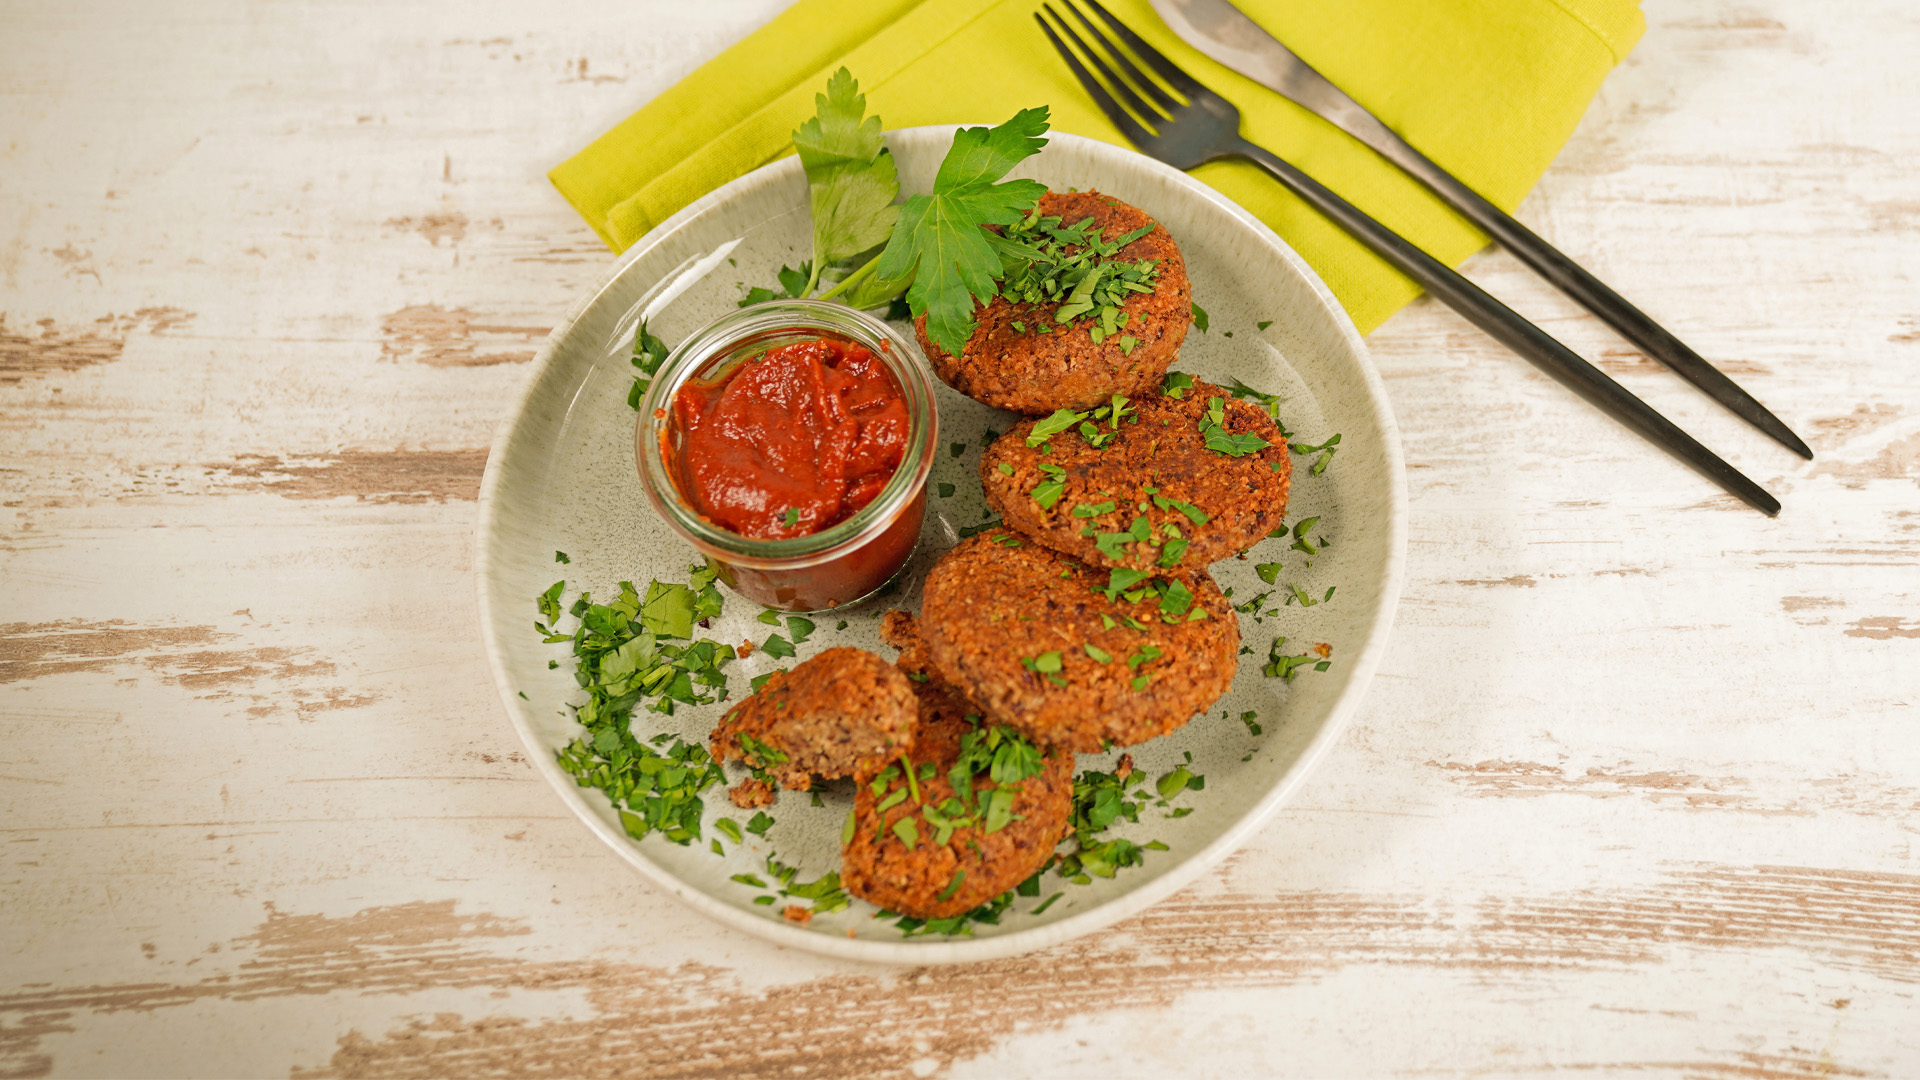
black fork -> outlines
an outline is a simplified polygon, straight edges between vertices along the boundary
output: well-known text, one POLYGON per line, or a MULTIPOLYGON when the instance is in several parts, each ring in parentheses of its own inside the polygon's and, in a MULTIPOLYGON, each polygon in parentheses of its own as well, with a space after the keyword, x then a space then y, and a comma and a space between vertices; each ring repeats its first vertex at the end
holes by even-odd
POLYGON ((1642 436, 1770 517, 1779 514, 1778 500, 1600 370, 1438 260, 1389 229, 1283 159, 1241 137, 1237 107, 1197 81, 1113 17, 1097 0, 1082 0, 1099 19, 1104 31, 1070 0, 1060 1, 1086 31, 1085 39, 1048 3, 1036 20, 1096 104, 1129 140, 1150 156, 1184 171, 1227 156, 1250 160, 1476 326, 1642 436))

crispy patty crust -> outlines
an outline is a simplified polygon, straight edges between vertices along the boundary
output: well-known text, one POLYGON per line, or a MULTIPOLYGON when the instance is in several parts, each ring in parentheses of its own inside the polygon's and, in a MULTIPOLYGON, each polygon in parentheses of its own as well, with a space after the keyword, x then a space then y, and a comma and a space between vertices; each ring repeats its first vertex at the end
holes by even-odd
POLYGON ((1152 231, 1118 251, 1117 259, 1156 259, 1160 273, 1153 292, 1137 294, 1120 307, 1127 317, 1123 330, 1095 343, 1090 332, 1098 322, 1084 321, 1043 334, 1038 329, 1052 326, 1057 304, 1016 304, 1002 295, 975 312, 976 327, 959 357, 948 354, 927 336, 924 315, 915 321, 919 341, 937 375, 950 386, 986 404, 1030 415, 1044 415, 1062 407, 1080 408, 1105 401, 1113 394, 1139 395, 1152 390, 1175 359, 1192 317, 1191 291, 1182 256, 1167 230, 1142 211, 1098 192, 1049 192, 1038 202, 1042 215, 1057 216, 1068 226, 1093 217, 1103 239, 1113 239, 1151 223, 1152 231), (1136 342, 1128 352, 1121 349, 1123 335, 1136 342))
POLYGON ((1289 492, 1291 468, 1286 441, 1265 409, 1231 397, 1224 389, 1198 380, 1178 398, 1156 395, 1128 403, 1133 412, 1116 425, 1100 424, 1115 437, 1103 449, 1096 449, 1075 429, 1045 439, 1045 455, 1026 441, 1037 421, 1018 423, 983 452, 979 470, 987 502, 1015 530, 1093 565, 1137 568, 1202 567, 1244 551, 1283 523, 1289 492), (1219 429, 1231 435, 1252 434, 1267 445, 1237 458, 1209 448, 1202 427, 1213 401, 1221 401, 1219 429), (1127 533, 1142 516, 1153 539, 1099 542, 1099 533, 1127 533))
POLYGON ((912 683, 898 668, 876 655, 853 647, 831 648, 787 671, 774 673, 758 692, 742 700, 724 715, 710 736, 710 750, 717 761, 741 760, 772 777, 785 789, 809 791, 812 776, 833 777, 851 776, 878 766, 910 745, 918 707, 912 683), (746 741, 763 745, 770 754, 746 741))
POLYGON ((959 799, 950 771, 961 755, 963 741, 978 730, 969 716, 979 711, 922 666, 928 661, 910 616, 894 611, 883 625, 883 637, 903 650, 901 669, 930 677, 914 685, 921 707, 911 757, 916 773, 911 786, 898 764, 862 779, 856 793, 852 831, 842 851, 841 882, 848 892, 889 910, 917 918, 942 918, 964 913, 999 896, 1041 869, 1069 828, 1075 763, 1071 753, 1058 748, 1043 756, 1039 774, 1019 782, 1005 825, 988 832, 988 807, 997 785, 981 771, 971 774, 972 803, 959 799), (954 824, 943 844, 939 834, 941 821, 954 824))
POLYGON ((1224 693, 1236 670, 1240 631, 1233 610, 1207 572, 1196 568, 1132 582, 1109 597, 1104 593, 1131 572, 1092 567, 1001 528, 965 540, 935 564, 925 579, 920 627, 929 657, 943 677, 994 720, 1024 732, 1038 743, 1085 753, 1138 743, 1178 728, 1224 693))

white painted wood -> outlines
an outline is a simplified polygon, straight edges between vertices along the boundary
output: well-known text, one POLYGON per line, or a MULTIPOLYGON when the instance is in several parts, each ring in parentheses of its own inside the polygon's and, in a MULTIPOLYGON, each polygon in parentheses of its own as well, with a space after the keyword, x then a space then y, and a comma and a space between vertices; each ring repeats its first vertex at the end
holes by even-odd
POLYGON ((1679 1077, 1905 1076, 1920 1070, 1920 739, 1920 189, 1915 67, 1920 21, 1907 5, 1688 1, 1665 5, 1520 216, 1731 371, 1815 444, 1819 459, 1801 464, 1644 360, 1496 251, 1474 258, 1470 272, 1782 495, 1787 512, 1768 522, 1659 456, 1430 302, 1413 305, 1370 338, 1405 432, 1412 498, 1410 573, 1392 650, 1358 720, 1292 806, 1223 870, 1107 936, 1018 960, 919 974, 844 966, 766 947, 693 915, 626 872, 534 779, 488 685, 471 602, 472 499, 487 445, 533 348, 610 258, 544 180, 543 170, 778 9, 768 1, 690 5, 473 3, 429 6, 13 4, 0 13, 0 314, 0 1072, 9 1075, 1228 1075, 1533 1074, 1562 1069, 1679 1077))

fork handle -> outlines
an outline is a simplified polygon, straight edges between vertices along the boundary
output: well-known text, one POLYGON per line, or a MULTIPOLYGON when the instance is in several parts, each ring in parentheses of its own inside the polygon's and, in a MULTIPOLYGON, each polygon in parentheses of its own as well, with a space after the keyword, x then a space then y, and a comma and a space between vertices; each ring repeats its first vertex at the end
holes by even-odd
POLYGON ((1743 419, 1804 458, 1814 457, 1810 447, 1760 402, 1670 332, 1569 257, 1435 163, 1382 124, 1376 124, 1377 129, 1361 140, 1418 180, 1555 287, 1620 332, 1629 341, 1676 372, 1743 419))
POLYGON ((1241 140, 1226 152, 1247 158, 1476 326, 1596 406, 1696 470, 1727 491, 1770 516, 1779 514, 1779 501, 1604 373, 1474 284, 1279 157, 1250 142, 1241 140))

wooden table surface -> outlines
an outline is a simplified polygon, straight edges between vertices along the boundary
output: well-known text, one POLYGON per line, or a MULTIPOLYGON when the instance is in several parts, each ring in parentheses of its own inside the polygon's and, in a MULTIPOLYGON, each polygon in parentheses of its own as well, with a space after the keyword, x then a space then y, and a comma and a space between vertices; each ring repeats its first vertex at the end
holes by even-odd
POLYGON ((1389 655, 1356 720, 1290 805, 1221 868, 1115 931, 1032 956, 969 967, 900 971, 830 962, 721 929, 642 881, 572 818, 533 771, 496 698, 479 642, 472 575, 476 491, 490 442, 548 329, 608 270, 610 255, 544 180, 543 170, 774 13, 778 0, 679 3, 157 4, 18 1, 0 10, 0 924, 0 1075, 1128 1076, 1581 1074, 1747 1078, 1920 1075, 1920 120, 1920 15, 1895 0, 1676 0, 1650 10, 1650 28, 1520 216, 1715 358, 1817 447, 1806 464, 1743 427, 1494 251, 1468 271, 1780 494, 1786 512, 1768 521, 1650 449, 1429 301, 1415 304, 1370 337, 1404 434, 1411 489, 1409 573, 1389 655))

